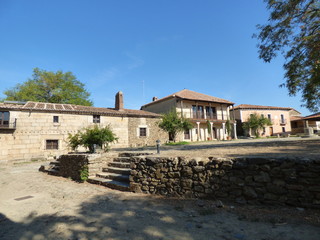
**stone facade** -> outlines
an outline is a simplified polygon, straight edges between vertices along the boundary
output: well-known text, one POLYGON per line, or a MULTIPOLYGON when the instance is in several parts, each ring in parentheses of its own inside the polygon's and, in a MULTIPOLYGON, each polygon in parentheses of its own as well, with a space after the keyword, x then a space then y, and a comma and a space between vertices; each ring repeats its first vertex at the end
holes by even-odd
POLYGON ((160 115, 144 111, 138 110, 99 108, 65 104, 57 104, 29 102, 23 105, 15 104, 0 104, 0 111, 5 112, 9 120, 0 126, 0 162, 4 163, 12 161, 26 161, 57 156, 68 153, 71 150, 68 145, 68 138, 69 134, 74 134, 83 129, 94 125, 98 125, 102 127, 109 125, 114 133, 118 137, 118 141, 110 145, 119 148, 125 147, 136 146, 155 145, 155 140, 160 138, 161 142, 167 142, 167 136, 156 124, 160 119, 160 115), (146 136, 142 135, 146 132, 146 136))
POLYGON ((128 138, 129 146, 132 147, 137 147, 151 145, 156 145, 156 140, 159 140, 158 139, 163 143, 167 142, 168 134, 158 127, 158 122, 161 120, 158 118, 147 119, 145 118, 139 118, 133 117, 128 119, 128 129, 131 129, 128 133, 128 138), (140 128, 145 128, 146 130, 146 136, 140 136, 140 128))
POLYGON ((310 160, 255 158, 244 158, 222 159, 210 157, 209 159, 195 159, 187 160, 182 157, 171 158, 163 157, 132 157, 130 183, 132 191, 153 194, 159 194, 167 196, 217 199, 226 199, 235 201, 241 203, 285 204, 294 206, 320 208, 320 159, 314 160, 310 160))

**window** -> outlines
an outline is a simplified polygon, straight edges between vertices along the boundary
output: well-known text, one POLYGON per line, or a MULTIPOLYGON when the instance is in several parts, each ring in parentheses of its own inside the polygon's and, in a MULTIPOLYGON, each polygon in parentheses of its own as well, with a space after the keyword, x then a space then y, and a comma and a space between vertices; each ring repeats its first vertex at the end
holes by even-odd
POLYGON ((58 149, 58 140, 46 140, 46 148, 47 150, 52 149, 58 149))
POLYGON ((143 127, 139 128, 139 136, 142 137, 146 137, 147 135, 147 128, 143 127))
POLYGON ((100 123, 100 115, 93 115, 93 123, 100 123))
POLYGON ((198 118, 202 118, 200 119, 204 118, 204 110, 203 106, 198 106, 198 118))
POLYGON ((206 118, 209 119, 216 119, 216 109, 217 108, 213 107, 206 106, 206 118))
POLYGON ((285 133, 286 132, 285 127, 282 127, 282 132, 285 133))
POLYGON ((9 112, 5 111, 7 112, 0 112, 0 125, 3 125, 1 126, 5 125, 5 126, 9 125, 9 119, 10 115, 9 112))
POLYGON ((271 122, 271 114, 268 114, 268 118, 271 122))
POLYGON ((59 123, 59 116, 53 116, 53 122, 55 123, 59 123))
POLYGON ((193 118, 197 118, 197 109, 196 105, 193 105, 192 108, 193 118))
POLYGON ((199 119, 204 118, 204 107, 202 106, 198 106, 194 105, 193 104, 192 109, 193 118, 199 119))
POLYGON ((280 120, 283 125, 285 123, 285 119, 283 114, 281 114, 281 120, 280 120))

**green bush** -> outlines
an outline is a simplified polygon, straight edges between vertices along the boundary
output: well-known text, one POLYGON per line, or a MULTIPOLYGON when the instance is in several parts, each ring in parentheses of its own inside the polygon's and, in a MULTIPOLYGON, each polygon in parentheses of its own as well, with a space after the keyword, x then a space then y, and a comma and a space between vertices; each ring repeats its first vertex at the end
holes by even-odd
POLYGON ((116 136, 112 131, 109 125, 104 127, 100 127, 96 125, 95 126, 86 128, 81 132, 81 131, 73 135, 69 133, 68 141, 69 139, 69 146, 75 151, 79 146, 83 146, 89 149, 89 152, 92 153, 95 151, 95 145, 100 146, 103 150, 108 151, 109 149, 109 144, 118 140, 116 136))
POLYGON ((86 165, 85 165, 81 168, 80 173, 80 178, 81 182, 84 182, 88 180, 89 174, 88 166, 86 165))

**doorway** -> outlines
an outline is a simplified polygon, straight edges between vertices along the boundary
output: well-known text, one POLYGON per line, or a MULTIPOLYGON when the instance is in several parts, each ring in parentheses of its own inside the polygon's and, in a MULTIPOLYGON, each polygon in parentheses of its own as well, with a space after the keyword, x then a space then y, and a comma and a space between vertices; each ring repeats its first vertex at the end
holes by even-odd
POLYGON ((271 137, 273 134, 273 127, 269 127, 269 133, 271 137))

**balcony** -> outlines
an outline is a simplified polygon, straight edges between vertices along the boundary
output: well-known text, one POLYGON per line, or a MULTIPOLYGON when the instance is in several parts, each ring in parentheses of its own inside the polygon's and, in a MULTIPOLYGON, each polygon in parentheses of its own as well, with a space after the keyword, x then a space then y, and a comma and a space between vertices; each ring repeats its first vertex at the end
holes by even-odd
POLYGON ((287 120, 285 119, 280 119, 279 121, 280 125, 286 125, 287 124, 287 120))
POLYGON ((13 122, 5 121, 0 122, 0 130, 15 130, 16 128, 17 119, 16 118, 13 122))
POLYGON ((193 112, 192 117, 192 119, 207 120, 217 120, 218 118, 217 119, 217 114, 204 114, 204 112, 193 112))

